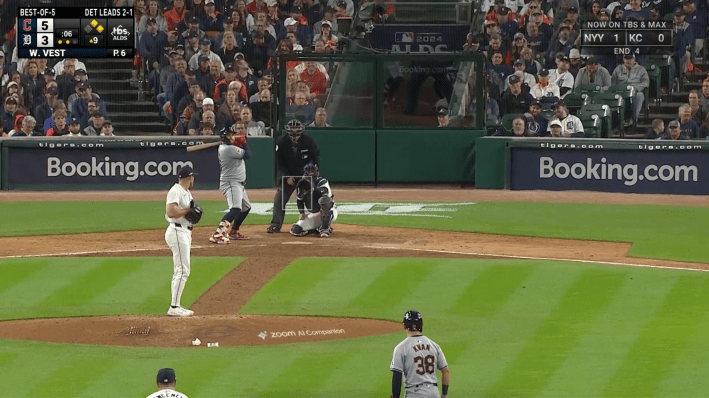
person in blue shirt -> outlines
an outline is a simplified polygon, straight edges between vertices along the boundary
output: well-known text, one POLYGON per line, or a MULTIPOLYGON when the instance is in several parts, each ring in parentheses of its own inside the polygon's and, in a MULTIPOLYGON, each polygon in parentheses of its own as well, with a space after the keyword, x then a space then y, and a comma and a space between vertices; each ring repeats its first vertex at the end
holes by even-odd
POLYGON ((632 18, 637 21, 650 21, 652 17, 650 13, 647 9, 643 9, 641 4, 641 0, 630 0, 630 9, 625 9, 621 17, 623 21, 627 21, 632 18))

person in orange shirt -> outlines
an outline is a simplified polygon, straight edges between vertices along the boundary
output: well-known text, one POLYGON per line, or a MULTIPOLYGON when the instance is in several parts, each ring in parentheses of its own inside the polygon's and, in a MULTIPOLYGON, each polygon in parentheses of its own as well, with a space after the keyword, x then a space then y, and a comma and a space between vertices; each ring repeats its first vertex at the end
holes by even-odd
POLYGON ((173 30, 179 22, 183 21, 187 13, 185 6, 184 0, 173 0, 173 8, 164 13, 164 18, 165 18, 168 30, 173 30))
POLYGON ((318 68, 316 62, 312 61, 305 61, 306 68, 300 75, 300 80, 305 82, 309 86, 311 94, 316 95, 324 94, 327 87, 326 77, 318 68))

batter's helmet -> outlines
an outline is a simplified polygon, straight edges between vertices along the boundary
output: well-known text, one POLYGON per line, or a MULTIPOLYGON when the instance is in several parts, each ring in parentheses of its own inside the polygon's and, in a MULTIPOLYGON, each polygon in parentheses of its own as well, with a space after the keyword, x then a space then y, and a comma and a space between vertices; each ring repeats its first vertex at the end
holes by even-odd
POLYGON ((409 310, 404 314, 403 321, 404 326, 409 330, 422 332, 423 321, 422 317, 420 313, 414 310, 409 310))
POLYGON ((219 131, 219 135, 222 140, 223 141, 229 144, 231 144, 232 143, 229 137, 229 135, 233 134, 234 132, 229 128, 225 128, 227 127, 223 128, 219 131))
POLYGON ((319 166, 313 163, 309 163, 304 166, 304 174, 305 176, 316 177, 319 175, 319 166))
POLYGON ((301 135, 304 130, 303 124, 297 119, 292 119, 286 124, 286 129, 289 136, 293 143, 297 143, 301 135))

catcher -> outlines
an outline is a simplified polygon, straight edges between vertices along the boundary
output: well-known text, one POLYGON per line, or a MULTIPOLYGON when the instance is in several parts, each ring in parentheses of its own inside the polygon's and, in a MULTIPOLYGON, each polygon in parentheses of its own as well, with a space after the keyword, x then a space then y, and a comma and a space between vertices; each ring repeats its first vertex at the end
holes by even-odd
POLYGON ((235 123, 228 129, 223 129, 219 132, 223 142, 218 149, 218 155, 220 166, 220 183, 219 190, 227 200, 229 211, 223 217, 216 230, 210 238, 210 242, 217 244, 225 244, 232 240, 244 240, 249 239, 239 232, 239 228, 251 210, 251 205, 245 189, 246 179, 246 173, 245 160, 251 158, 252 153, 246 142, 246 129, 244 123, 240 121, 235 123))
POLYGON ((194 185, 194 171, 189 165, 179 169, 178 175, 179 181, 169 191, 167 196, 165 217, 169 224, 165 233, 165 240, 173 254, 173 263, 174 267, 171 288, 172 300, 167 315, 172 316, 191 316, 195 312, 181 307, 180 302, 183 290, 190 273, 190 255, 193 226, 200 221, 203 211, 201 207, 195 203, 190 191, 194 185))
POLYGON ((337 211, 335 208, 334 196, 332 193, 328 180, 319 175, 319 168, 316 164, 310 163, 304 166, 304 175, 296 185, 297 206, 300 213, 300 218, 291 228, 290 233, 295 236, 305 236, 311 234, 318 234, 324 238, 330 237, 333 231, 331 224, 337 219, 337 211))

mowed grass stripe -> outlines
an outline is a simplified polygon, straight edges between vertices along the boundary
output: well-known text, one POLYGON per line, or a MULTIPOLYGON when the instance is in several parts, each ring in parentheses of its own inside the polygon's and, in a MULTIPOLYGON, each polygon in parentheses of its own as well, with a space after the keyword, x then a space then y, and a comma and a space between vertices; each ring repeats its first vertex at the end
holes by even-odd
POLYGON ((97 260, 97 266, 88 270, 83 274, 78 276, 72 280, 72 282, 55 291, 54 293, 35 305, 35 307, 52 307, 67 315, 95 315, 84 310, 81 306, 88 304, 105 290, 113 286, 132 273, 139 269, 142 259, 134 259, 126 258, 119 261, 112 259, 97 260))
POLYGON ((706 317, 697 324, 696 329, 698 332, 670 369, 664 375, 664 377, 657 390, 656 396, 661 397, 681 396, 682 397, 704 397, 709 389, 709 378, 706 377, 706 369, 709 368, 709 339, 706 332, 709 331, 709 318, 706 317))
MULTIPOLYGON (((173 272, 173 266, 171 257, 156 257, 136 258, 135 261, 139 264, 138 268, 118 281, 114 284, 104 290, 91 301, 96 304, 102 306, 110 306, 119 313, 134 309, 138 305, 148 300, 158 291, 162 296, 164 292, 165 284, 169 286, 173 272), (128 296, 126 292, 132 292, 128 296)), ((192 264, 197 259, 192 258, 192 264)))
POLYGON ((377 314, 387 318, 403 316, 403 314, 392 314, 390 309, 401 307, 404 299, 411 291, 415 291, 421 285, 428 281, 432 273, 437 269, 434 260, 409 258, 396 261, 388 266, 376 279, 359 293, 349 304, 349 310, 359 313, 377 314))
POLYGON ((453 375, 457 369, 471 370, 462 379, 458 377, 459 388, 472 396, 485 396, 485 391, 497 380, 501 378, 510 360, 518 356, 543 321, 551 315, 553 310, 568 289, 578 278, 584 268, 566 263, 547 263, 539 261, 511 261, 485 260, 492 266, 511 264, 522 265, 527 264, 534 269, 525 281, 525 288, 517 290, 498 311, 494 317, 486 318, 457 316, 453 317, 448 316, 440 322, 446 324, 458 319, 459 327, 441 326, 446 328, 442 334, 431 334, 430 337, 439 343, 445 352, 448 343, 466 343, 450 367, 453 375))
POLYGON ((278 377, 273 380, 258 396, 264 398, 279 398, 284 396, 301 397, 313 396, 313 392, 325 389, 329 389, 331 393, 339 390, 342 386, 326 386, 326 381, 339 366, 350 356, 358 350, 343 352, 323 352, 319 350, 311 351, 303 350, 300 356, 293 361, 290 365, 282 370, 278 377))
MULTIPOLYGON (((100 260, 87 258, 80 261, 73 259, 63 258, 50 260, 42 259, 36 261, 42 264, 49 262, 49 266, 7 289, 0 296, 0 319, 8 319, 42 317, 61 316, 64 314, 51 307, 37 307, 39 303, 51 296, 57 291, 72 283, 76 278, 97 266, 100 260)), ((0 272, 13 260, 1 261, 0 272)))
POLYGON ((337 258, 300 258, 289 265, 259 291, 242 309, 239 313, 248 314, 282 314, 300 313, 304 308, 297 308, 296 304, 300 298, 308 294, 315 286, 338 266, 345 259, 337 258))
MULTIPOLYGON (((73 398, 81 394, 92 386, 96 378, 114 370, 118 361, 112 359, 101 357, 89 357, 85 358, 77 358, 74 360, 66 361, 58 368, 50 372, 44 371, 28 395, 38 397, 66 397, 73 398)), ((101 396, 107 392, 100 390, 96 390, 94 396, 101 396)), ((95 387, 99 389, 103 389, 100 385, 95 387)))
POLYGON ((455 300, 448 312, 455 315, 460 315, 482 317, 494 317, 499 310, 522 285, 532 272, 534 267, 508 264, 501 264, 488 267, 472 281, 465 291, 455 300))
MULTIPOLYGON (((579 396, 598 397, 608 381, 614 374, 624 359, 633 343, 642 332, 649 319, 655 316, 665 297, 674 284, 680 272, 663 270, 663 272, 648 269, 627 270, 627 277, 613 300, 602 314, 597 317, 596 321, 578 341, 561 366, 541 393, 538 398, 553 398, 563 396, 579 396)), ((666 394, 671 396, 676 394, 666 394)))
POLYGON ((575 282, 571 285, 552 312, 541 324, 522 351, 506 369, 503 375, 488 391, 491 396, 511 395, 516 396, 536 396, 545 386, 569 353, 574 347, 579 337, 583 335, 596 318, 614 298, 625 277, 625 273, 607 269, 590 269, 583 272, 575 282))
POLYGON ((42 260, 35 259, 31 260, 7 261, 0 261, 0 274, 3 276, 0 279, 0 294, 1 294, 13 286, 31 277, 37 273, 43 271, 48 265, 49 263, 47 259, 42 260))
POLYGON ((706 299, 707 283, 706 279, 695 275, 681 275, 667 295, 657 314, 647 325, 626 356, 623 362, 602 393, 604 397, 646 396, 656 396, 657 390, 668 371, 697 336, 697 327, 706 317, 709 312, 709 304, 706 299))

